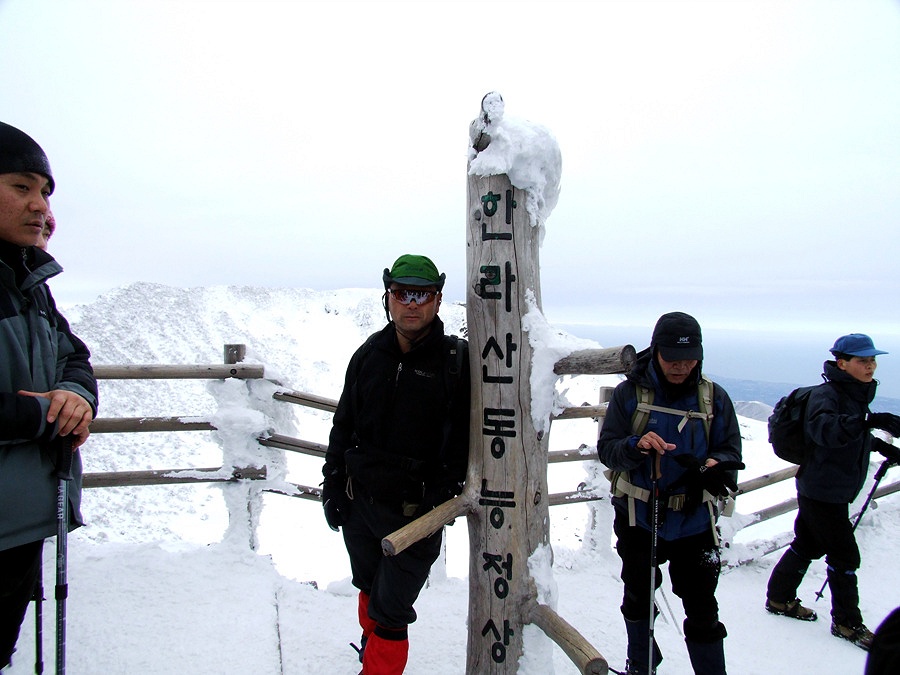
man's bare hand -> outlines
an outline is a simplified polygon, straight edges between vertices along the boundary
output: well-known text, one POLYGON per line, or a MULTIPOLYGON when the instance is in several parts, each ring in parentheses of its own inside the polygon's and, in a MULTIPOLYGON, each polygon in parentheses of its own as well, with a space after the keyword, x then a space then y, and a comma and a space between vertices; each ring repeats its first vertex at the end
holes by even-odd
POLYGON ((46 420, 48 424, 57 423, 59 436, 74 435, 73 448, 81 446, 89 435, 89 426, 93 419, 92 409, 84 398, 73 392, 57 389, 46 393, 21 390, 17 394, 49 399, 50 405, 46 420))
POLYGON ((638 440, 637 447, 643 454, 649 454, 652 452, 662 455, 668 451, 672 451, 676 448, 675 444, 668 443, 654 432, 647 432, 638 440))

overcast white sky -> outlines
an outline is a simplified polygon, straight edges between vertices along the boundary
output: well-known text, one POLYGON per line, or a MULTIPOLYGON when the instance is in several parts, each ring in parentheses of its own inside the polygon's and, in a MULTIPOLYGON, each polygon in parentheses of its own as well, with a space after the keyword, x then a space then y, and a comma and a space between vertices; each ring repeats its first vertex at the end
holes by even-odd
POLYGON ((33 135, 49 154, 58 186, 52 202, 60 227, 51 249, 67 270, 52 286, 61 303, 79 302, 137 280, 182 286, 237 285, 330 288, 379 286, 381 270, 403 252, 428 253, 448 275, 447 300, 464 300, 467 130, 484 94, 495 89, 505 98, 507 113, 542 124, 555 134, 563 156, 562 191, 540 253, 544 311, 551 321, 649 326, 662 311, 691 311, 706 327, 823 326, 843 332, 900 333, 897 302, 900 279, 900 2, 893 0, 582 2, 297 2, 0 0, 0 118, 33 135))

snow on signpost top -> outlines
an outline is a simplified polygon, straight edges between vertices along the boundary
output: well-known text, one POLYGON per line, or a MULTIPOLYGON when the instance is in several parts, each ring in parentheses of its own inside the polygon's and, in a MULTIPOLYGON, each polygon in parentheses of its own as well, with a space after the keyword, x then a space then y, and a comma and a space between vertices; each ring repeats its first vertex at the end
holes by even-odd
POLYGON ((491 92, 482 99, 482 113, 470 124, 469 174, 483 176, 506 174, 514 186, 526 191, 526 208, 533 226, 540 228, 538 241, 542 244, 545 222, 558 202, 561 173, 561 154, 556 140, 547 128, 532 122, 506 115, 504 102, 499 93, 491 92), (476 139, 489 136, 489 145, 481 151, 476 149, 476 139))
MULTIPOLYGON (((544 126, 506 115, 502 96, 492 91, 482 99, 482 113, 470 124, 469 174, 481 176, 507 174, 512 184, 526 192, 526 208, 532 225, 540 228, 538 241, 542 243, 545 223, 558 201, 561 175, 561 154, 555 138, 544 126)), ((555 391, 557 377, 553 370, 555 362, 576 350, 599 347, 595 342, 574 337, 553 329, 547 322, 537 305, 534 292, 530 290, 527 296, 528 312, 523 318, 523 329, 529 334, 529 341, 534 351, 530 378, 532 422, 538 431, 548 432, 552 414, 571 404, 555 391)))

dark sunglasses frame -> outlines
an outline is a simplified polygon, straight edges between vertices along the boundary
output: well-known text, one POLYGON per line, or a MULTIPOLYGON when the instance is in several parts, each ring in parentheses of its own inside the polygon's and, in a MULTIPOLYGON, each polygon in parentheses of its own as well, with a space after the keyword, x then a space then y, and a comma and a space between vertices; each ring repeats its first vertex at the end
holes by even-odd
POLYGON ((429 290, 395 289, 388 289, 387 291, 393 299, 403 305, 407 305, 414 301, 419 306, 429 304, 435 300, 438 292, 429 290))

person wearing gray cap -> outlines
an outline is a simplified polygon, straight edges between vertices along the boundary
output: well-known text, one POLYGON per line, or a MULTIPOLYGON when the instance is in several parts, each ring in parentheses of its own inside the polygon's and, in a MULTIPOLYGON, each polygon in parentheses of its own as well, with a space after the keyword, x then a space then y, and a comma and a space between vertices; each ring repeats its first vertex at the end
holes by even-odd
MULTIPOLYGON (((89 424, 96 413, 97 389, 86 346, 71 331, 66 321, 58 311, 46 282, 63 270, 51 255, 39 248, 49 213, 49 198, 56 187, 47 157, 40 146, 26 133, 0 121, 0 668, 9 664, 38 573, 44 539, 57 533, 57 481, 54 463, 59 439, 68 435, 76 449, 89 436, 89 424)), ((75 452, 68 501, 70 530, 80 525, 81 461, 75 452)))
POLYGON ((716 520, 736 486, 736 470, 743 468, 740 429, 732 402, 723 388, 702 376, 703 349, 701 327, 694 317, 682 312, 671 312, 660 316, 653 331, 650 347, 639 353, 633 368, 613 392, 598 440, 599 459, 608 467, 615 512, 614 526, 624 588, 621 609, 627 632, 626 674, 640 675, 654 674, 663 657, 653 637, 653 623, 656 615, 655 590, 662 583, 659 565, 667 561, 673 592, 682 599, 685 612, 684 634, 693 671, 705 675, 725 675, 724 625, 720 622, 715 594, 721 566, 716 520))
POLYGON ((888 353, 877 349, 869 335, 855 333, 838 337, 830 351, 835 359, 824 362, 823 383, 811 391, 807 404, 804 430, 813 447, 811 456, 801 467, 797 475, 798 509, 794 527, 795 537, 770 574, 765 608, 771 613, 805 621, 816 621, 816 611, 802 605, 796 592, 812 560, 826 556, 827 580, 832 596, 832 634, 868 651, 874 634, 864 624, 859 605, 857 570, 862 562, 849 515, 849 504, 855 500, 866 481, 871 451, 876 450, 895 463, 900 463, 900 448, 870 434, 871 429, 879 429, 900 437, 900 417, 890 413, 870 413, 869 406, 876 393, 876 356, 888 353))

